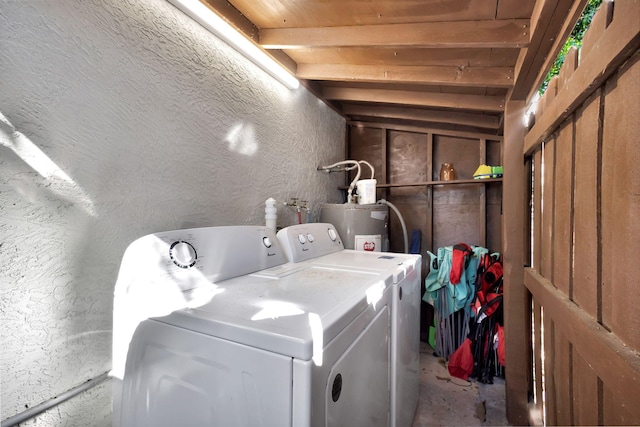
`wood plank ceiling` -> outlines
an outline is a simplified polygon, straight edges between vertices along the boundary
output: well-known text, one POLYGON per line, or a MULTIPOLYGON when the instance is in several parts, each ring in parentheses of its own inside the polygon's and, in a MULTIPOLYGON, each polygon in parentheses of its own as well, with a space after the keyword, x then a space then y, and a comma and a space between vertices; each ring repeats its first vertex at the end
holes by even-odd
POLYGON ((369 122, 502 135, 504 106, 507 99, 524 99, 530 96, 534 85, 539 85, 548 56, 559 49, 558 39, 570 31, 565 21, 579 15, 587 0, 232 0, 201 0, 285 66, 309 88, 352 122, 369 122))

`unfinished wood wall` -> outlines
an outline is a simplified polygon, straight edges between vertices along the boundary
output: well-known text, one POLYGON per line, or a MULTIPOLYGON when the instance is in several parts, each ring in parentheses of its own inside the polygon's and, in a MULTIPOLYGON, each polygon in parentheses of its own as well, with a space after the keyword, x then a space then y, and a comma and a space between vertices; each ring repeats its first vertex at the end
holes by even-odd
POLYGON ((532 166, 532 244, 529 268, 525 269, 524 281, 532 299, 532 390, 538 409, 545 414, 547 425, 640 425, 640 312, 638 306, 640 263, 640 84, 639 38, 640 2, 622 0, 603 4, 586 35, 581 52, 572 52, 567 63, 540 103, 534 125, 525 138, 524 154, 532 166))
MULTIPOLYGON (((443 135, 412 128, 398 128, 392 129, 371 124, 359 124, 349 126, 348 158, 356 160, 366 160, 373 164, 378 185, 377 195, 378 199, 384 198, 395 205, 403 216, 410 240, 412 230, 420 230, 422 238, 421 253, 425 256, 427 250, 433 251, 442 246, 449 246, 459 242, 488 247, 495 251, 501 251, 501 202, 502 196, 501 179, 473 181, 473 174, 480 163, 501 165, 501 137, 455 133, 443 135), (453 163, 457 174, 457 181, 444 183, 439 181, 440 168, 443 162, 453 163)), ((404 248, 401 225, 395 214, 390 211, 390 249, 395 252, 402 252, 404 248)), ((367 168, 363 168, 363 177, 369 177, 367 168)))

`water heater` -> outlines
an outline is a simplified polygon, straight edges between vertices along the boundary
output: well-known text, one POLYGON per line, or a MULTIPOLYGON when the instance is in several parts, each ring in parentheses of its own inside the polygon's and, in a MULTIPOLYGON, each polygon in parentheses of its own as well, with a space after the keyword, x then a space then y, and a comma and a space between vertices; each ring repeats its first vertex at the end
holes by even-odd
POLYGON ((343 204, 323 204, 321 211, 320 222, 333 224, 338 232, 346 249, 351 249, 371 251, 382 251, 387 252, 389 247, 388 231, 389 225, 389 209, 387 205, 379 204, 360 204, 347 203, 343 204))

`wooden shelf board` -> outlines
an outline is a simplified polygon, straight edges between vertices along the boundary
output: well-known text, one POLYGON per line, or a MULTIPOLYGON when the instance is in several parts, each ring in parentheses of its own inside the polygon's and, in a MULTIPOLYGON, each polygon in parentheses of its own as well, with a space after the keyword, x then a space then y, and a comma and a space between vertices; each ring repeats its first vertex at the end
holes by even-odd
MULTIPOLYGON (((427 187, 431 186, 450 185, 475 184, 483 184, 495 182, 502 182, 503 178, 490 178, 488 179, 464 179, 449 181, 430 181, 411 183, 395 184, 377 184, 376 187, 381 188, 411 187, 422 186, 427 187)), ((348 189, 348 186, 342 186, 338 189, 344 190, 348 189)))

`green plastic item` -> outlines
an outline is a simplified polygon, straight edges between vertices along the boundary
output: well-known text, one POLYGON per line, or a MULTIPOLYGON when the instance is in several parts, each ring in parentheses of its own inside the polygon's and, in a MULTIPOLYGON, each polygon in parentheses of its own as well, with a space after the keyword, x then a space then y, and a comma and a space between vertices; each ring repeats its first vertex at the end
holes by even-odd
MULTIPOLYGON (((433 325, 429 327, 429 333, 428 342, 430 346, 434 349, 436 348, 436 342, 435 344, 436 338, 436 329, 433 325)), ((435 313, 434 312, 434 316, 433 321, 434 325, 437 324, 437 317, 435 313)))
POLYGON ((436 330, 434 326, 430 326, 429 329, 429 335, 428 342, 430 346, 434 349, 436 348, 435 340, 436 334, 436 330))

